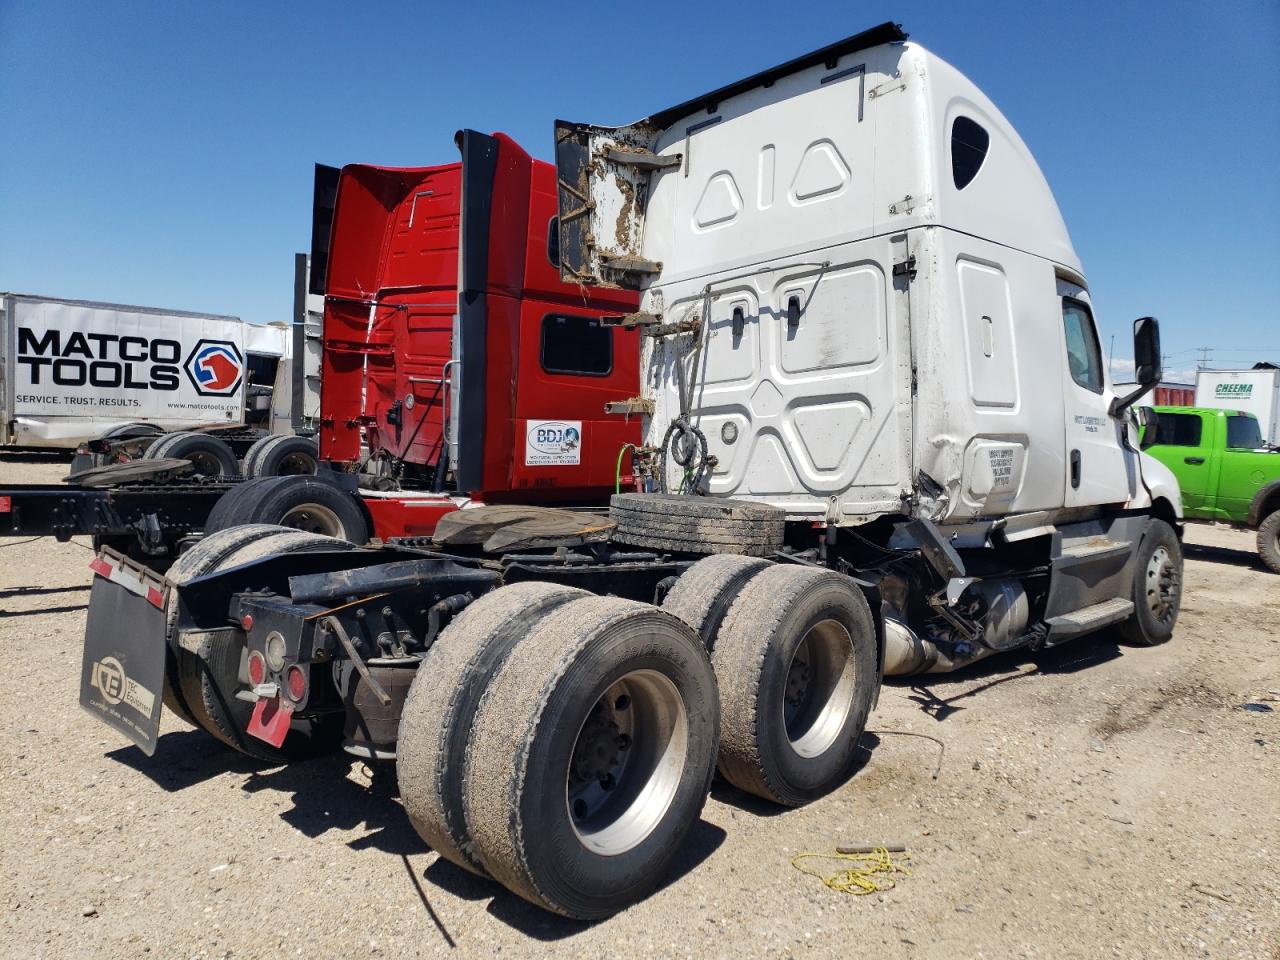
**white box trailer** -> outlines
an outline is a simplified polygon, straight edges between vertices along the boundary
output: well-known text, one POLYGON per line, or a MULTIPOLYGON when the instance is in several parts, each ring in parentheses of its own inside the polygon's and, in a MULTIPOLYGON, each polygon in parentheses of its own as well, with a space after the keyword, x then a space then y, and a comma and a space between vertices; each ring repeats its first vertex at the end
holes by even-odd
POLYGON ((1195 406, 1200 407, 1237 410, 1253 414, 1258 419, 1264 439, 1274 445, 1280 445, 1280 368, 1257 368, 1245 370, 1199 370, 1196 379, 1195 406))
POLYGON ((256 418, 269 430, 276 418, 266 413, 274 402, 286 401, 290 376, 279 377, 292 348, 285 329, 250 326, 236 317, 11 293, 0 294, 0 445, 70 449, 123 423, 149 422, 164 431, 245 424, 248 405, 263 407, 256 418), (285 396, 274 401, 278 381, 285 383, 285 396), (256 381, 263 389, 247 391, 247 385, 256 381), (253 404, 247 404, 247 393, 255 393, 253 404))

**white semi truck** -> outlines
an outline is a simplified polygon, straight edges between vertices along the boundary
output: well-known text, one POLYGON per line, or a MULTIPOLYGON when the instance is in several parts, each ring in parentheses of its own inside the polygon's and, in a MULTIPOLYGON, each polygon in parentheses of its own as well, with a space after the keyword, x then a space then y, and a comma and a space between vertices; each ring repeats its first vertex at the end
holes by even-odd
MULTIPOLYGON (((110 550, 99 555, 86 634, 81 703, 146 749, 154 748, 161 703, 241 752, 276 761, 339 745, 360 757, 396 761, 403 804, 419 833, 445 858, 560 914, 595 919, 634 903, 658 884, 706 799, 712 773, 771 802, 796 806, 827 794, 850 778, 882 675, 951 670, 1002 650, 1048 647, 1108 626, 1139 646, 1171 639, 1181 593, 1181 500, 1172 475, 1139 451, 1131 404, 1160 378, 1158 324, 1148 317, 1135 324, 1138 391, 1119 397, 1107 382, 1087 283, 1052 195, 1025 145, 990 100, 953 68, 886 24, 620 128, 557 122, 558 254, 564 278, 642 290, 640 309, 613 321, 642 331, 642 392, 612 409, 643 420, 645 440, 631 451, 636 492, 615 495, 609 518, 476 505, 443 519, 434 539, 409 538, 372 550, 294 530, 235 525, 205 537, 160 579, 110 550)), ((512 394, 490 326, 507 308, 488 237, 511 224, 492 177, 507 159, 499 139, 462 132, 457 352, 450 414, 473 427, 450 435, 462 458, 512 394)), ((288 480, 254 480, 236 492, 242 499, 288 480)))

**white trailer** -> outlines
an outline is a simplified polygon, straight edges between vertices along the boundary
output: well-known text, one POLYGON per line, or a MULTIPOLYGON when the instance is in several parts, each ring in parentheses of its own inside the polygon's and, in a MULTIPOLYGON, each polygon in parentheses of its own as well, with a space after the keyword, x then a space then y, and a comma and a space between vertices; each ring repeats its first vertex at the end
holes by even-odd
POLYGON ((1253 414, 1258 419, 1263 438, 1273 445, 1280 445, 1280 369, 1264 367, 1244 370, 1199 370, 1196 379, 1195 406, 1200 407, 1237 410, 1253 414))
POLYGON ((283 402, 287 429, 289 376, 280 374, 288 365, 292 345, 285 328, 255 327, 235 317, 3 292, 0 297, 0 445, 72 449, 121 425, 143 423, 165 431, 254 423, 268 430, 277 426, 271 405, 283 402), (278 384, 285 395, 276 398, 278 384))

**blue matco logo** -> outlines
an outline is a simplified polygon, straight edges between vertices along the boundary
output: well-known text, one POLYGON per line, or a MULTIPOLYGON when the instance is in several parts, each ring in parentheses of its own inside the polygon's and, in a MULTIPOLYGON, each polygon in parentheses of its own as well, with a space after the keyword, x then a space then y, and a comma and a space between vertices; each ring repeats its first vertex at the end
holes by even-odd
POLYGON ((237 346, 229 341, 201 339, 196 345, 185 364, 185 372, 200 396, 228 396, 234 394, 240 385, 244 367, 244 362, 237 346))

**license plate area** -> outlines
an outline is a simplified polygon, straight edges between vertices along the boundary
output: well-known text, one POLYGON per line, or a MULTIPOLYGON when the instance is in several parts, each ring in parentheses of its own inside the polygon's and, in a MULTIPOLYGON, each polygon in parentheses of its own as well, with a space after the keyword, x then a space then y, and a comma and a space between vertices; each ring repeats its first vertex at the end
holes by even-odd
POLYGON ((119 583, 98 574, 92 585, 86 627, 80 694, 81 706, 102 721, 125 735, 148 755, 154 755, 158 734, 165 669, 165 617, 162 605, 158 606, 119 583))

